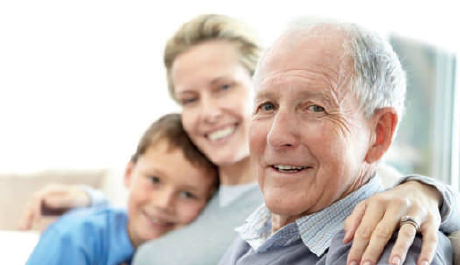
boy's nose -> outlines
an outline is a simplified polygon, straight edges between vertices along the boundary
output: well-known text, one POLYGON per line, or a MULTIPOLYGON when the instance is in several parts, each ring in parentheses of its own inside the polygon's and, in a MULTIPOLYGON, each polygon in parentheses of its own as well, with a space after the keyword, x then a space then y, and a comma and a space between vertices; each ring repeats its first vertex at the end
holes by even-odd
POLYGON ((171 211, 172 208, 174 204, 175 199, 174 192, 170 190, 166 189, 163 190, 159 192, 158 192, 157 196, 152 196, 151 200, 153 201, 151 203, 157 207, 166 211, 171 211))

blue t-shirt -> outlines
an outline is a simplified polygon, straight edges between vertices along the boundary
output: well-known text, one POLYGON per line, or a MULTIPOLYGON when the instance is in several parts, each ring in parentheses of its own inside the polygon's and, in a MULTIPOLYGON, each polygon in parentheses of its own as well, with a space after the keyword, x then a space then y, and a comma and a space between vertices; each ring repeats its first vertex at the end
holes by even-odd
POLYGON ((43 232, 37 245, 27 261, 26 265, 44 264, 51 265, 55 264, 78 265, 89 264, 117 265, 124 263, 130 264, 133 255, 135 250, 129 238, 127 229, 128 217, 125 209, 103 208, 90 208, 72 211, 62 217, 43 232))

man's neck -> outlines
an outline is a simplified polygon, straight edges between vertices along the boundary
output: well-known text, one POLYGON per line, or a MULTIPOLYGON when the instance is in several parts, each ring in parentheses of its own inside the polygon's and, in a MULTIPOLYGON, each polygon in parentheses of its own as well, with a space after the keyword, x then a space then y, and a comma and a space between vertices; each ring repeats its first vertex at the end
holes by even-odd
POLYGON ((272 214, 272 234, 289 224, 295 222, 296 219, 301 217, 302 216, 297 216, 293 217, 293 216, 288 217, 280 215, 274 214, 272 214))

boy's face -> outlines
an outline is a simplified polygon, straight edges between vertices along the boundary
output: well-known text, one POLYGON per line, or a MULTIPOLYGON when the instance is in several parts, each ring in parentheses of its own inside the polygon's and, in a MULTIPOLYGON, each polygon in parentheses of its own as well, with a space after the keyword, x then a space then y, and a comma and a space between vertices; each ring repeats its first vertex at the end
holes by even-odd
POLYGON ((174 148, 168 150, 169 146, 167 142, 162 142, 148 148, 145 154, 141 155, 136 163, 129 162, 125 175, 125 184, 129 189, 128 213, 129 217, 128 230, 131 240, 135 247, 148 240, 160 237, 168 232, 190 223, 198 216, 212 194, 216 177, 211 171, 192 165, 184 156, 181 148, 174 148))

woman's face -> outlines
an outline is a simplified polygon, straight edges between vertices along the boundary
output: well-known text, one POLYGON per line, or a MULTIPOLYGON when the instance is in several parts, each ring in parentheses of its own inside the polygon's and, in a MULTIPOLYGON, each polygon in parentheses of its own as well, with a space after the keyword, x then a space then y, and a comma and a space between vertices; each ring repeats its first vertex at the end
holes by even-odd
POLYGON ((251 116, 252 90, 252 81, 248 71, 239 61, 239 55, 237 50, 230 42, 215 42, 206 42, 195 46, 176 58, 172 66, 172 80, 174 84, 176 97, 183 107, 182 121, 185 129, 193 141, 204 154, 214 163, 219 166, 230 165, 249 157, 249 121, 251 116))

